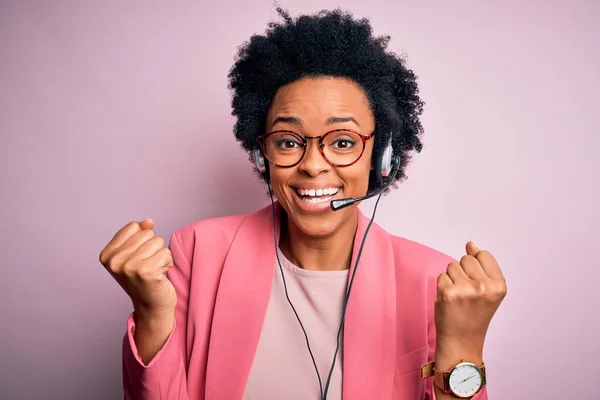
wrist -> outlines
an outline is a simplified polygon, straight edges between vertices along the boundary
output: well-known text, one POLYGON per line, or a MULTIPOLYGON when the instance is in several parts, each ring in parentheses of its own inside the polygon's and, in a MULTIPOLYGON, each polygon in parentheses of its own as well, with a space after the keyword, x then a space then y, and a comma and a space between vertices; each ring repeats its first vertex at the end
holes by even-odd
POLYGON ((134 307, 134 315, 137 328, 145 330, 154 331, 170 330, 173 325, 175 317, 175 309, 157 310, 150 310, 139 307, 134 307))
POLYGON ((435 351, 435 367, 437 370, 446 372, 449 371, 459 363, 464 360, 472 363, 480 367, 483 363, 483 345, 476 342, 465 343, 461 340, 446 340, 442 339, 437 343, 435 351))
POLYGON ((147 366, 164 345, 174 328, 175 324, 175 315, 174 310, 170 311, 151 311, 140 309, 135 309, 134 317, 135 323, 135 329, 133 337, 139 355, 143 364, 147 366))

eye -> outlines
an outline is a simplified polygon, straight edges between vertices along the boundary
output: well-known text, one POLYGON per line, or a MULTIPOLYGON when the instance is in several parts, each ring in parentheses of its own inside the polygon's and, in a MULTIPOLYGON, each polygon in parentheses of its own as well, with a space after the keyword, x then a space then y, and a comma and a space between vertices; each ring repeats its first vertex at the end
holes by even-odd
POLYGON ((350 138, 340 137, 342 138, 336 138, 334 142, 331 145, 331 147, 341 150, 345 150, 350 149, 356 144, 356 142, 350 138))
POLYGON ((302 147, 302 143, 301 143, 297 140, 293 138, 283 138, 279 140, 278 140, 276 144, 276 147, 280 149, 293 149, 300 148, 302 147))

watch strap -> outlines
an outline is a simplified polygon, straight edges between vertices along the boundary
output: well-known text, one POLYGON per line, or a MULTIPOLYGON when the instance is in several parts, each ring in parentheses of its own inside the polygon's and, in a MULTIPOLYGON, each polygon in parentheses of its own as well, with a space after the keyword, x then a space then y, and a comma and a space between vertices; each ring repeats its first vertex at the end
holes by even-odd
POLYGON ((434 362, 430 362, 421 366, 421 379, 423 380, 431 377, 434 376, 434 367, 435 363, 434 362))
POLYGON ((435 385, 445 393, 452 393, 451 389, 450 391, 449 379, 451 372, 445 372, 439 371, 434 368, 434 375, 435 385))

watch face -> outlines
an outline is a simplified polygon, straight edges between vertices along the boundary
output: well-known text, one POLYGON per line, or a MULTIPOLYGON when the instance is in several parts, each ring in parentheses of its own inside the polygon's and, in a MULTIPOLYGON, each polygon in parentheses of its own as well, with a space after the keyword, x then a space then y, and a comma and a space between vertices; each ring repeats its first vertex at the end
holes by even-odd
POLYGON ((471 363, 463 362, 456 366, 451 373, 449 377, 449 385, 454 395, 463 398, 467 398, 476 394, 482 386, 482 375, 481 370, 471 363))

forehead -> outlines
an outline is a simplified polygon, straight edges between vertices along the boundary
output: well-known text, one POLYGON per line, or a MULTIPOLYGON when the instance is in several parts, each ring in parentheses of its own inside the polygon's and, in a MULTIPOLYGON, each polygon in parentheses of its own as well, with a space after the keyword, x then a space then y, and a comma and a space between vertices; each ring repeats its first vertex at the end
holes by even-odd
POLYGON ((277 116, 286 116, 295 117, 301 120, 303 124, 314 125, 323 125, 332 117, 353 117, 362 125, 370 125, 374 123, 371 109, 366 94, 356 83, 344 78, 305 78, 280 88, 274 97, 267 116, 267 126, 271 125, 277 116))

